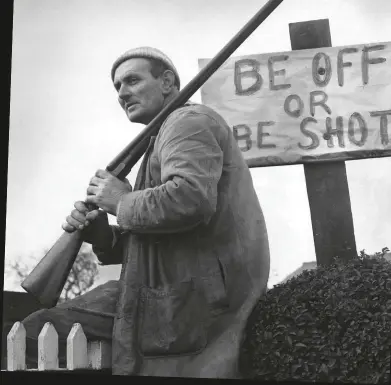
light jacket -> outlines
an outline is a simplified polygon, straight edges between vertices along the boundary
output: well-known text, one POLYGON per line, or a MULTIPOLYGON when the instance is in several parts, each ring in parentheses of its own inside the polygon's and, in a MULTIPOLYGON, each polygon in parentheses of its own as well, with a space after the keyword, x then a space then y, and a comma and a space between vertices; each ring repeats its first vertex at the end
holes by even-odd
POLYGON ((119 298, 113 332, 113 353, 112 358, 113 374, 224 378, 238 378, 237 365, 242 334, 248 316, 259 297, 266 291, 269 274, 269 247, 265 222, 248 167, 228 125, 220 115, 204 105, 190 104, 175 110, 163 124, 157 136, 152 138, 139 170, 133 191, 121 198, 117 214, 117 226, 112 226, 114 237, 113 247, 109 250, 94 250, 102 264, 122 263, 119 298))

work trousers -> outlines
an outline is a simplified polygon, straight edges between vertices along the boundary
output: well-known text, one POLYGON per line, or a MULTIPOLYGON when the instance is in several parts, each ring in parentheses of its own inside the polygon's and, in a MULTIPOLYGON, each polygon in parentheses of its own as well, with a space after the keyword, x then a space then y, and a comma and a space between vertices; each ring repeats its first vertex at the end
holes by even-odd
POLYGON ((108 282, 93 289, 85 294, 49 309, 43 309, 35 312, 25 318, 22 322, 26 330, 26 363, 28 368, 37 368, 38 356, 38 336, 46 322, 52 323, 58 334, 59 340, 59 367, 66 367, 66 341, 69 333, 74 323, 80 323, 86 336, 88 341, 95 340, 105 340, 111 342, 113 326, 119 292, 119 281, 108 281, 108 282))

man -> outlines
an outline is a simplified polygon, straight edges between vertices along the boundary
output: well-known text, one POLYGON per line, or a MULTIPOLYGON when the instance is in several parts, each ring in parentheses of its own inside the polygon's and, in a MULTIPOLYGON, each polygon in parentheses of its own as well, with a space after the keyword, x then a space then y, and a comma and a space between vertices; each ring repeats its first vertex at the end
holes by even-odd
MULTIPOLYGON (((265 221, 253 185, 250 173, 228 125, 221 116, 206 106, 189 103, 170 114, 161 127, 157 136, 152 138, 139 170, 134 188, 126 180, 122 181, 103 170, 98 170, 90 181, 85 202, 94 204, 100 208, 89 212, 84 202, 77 202, 63 227, 68 233, 83 228, 84 239, 93 245, 93 249, 102 264, 123 264, 119 281, 111 281, 69 302, 33 314, 24 321, 28 337, 30 362, 34 362, 33 356, 37 335, 45 322, 53 322, 61 340, 65 340, 74 322, 81 322, 88 339, 107 339, 112 341, 112 374, 224 378, 236 378, 240 376, 237 369, 239 349, 246 320, 257 300, 266 290, 269 273, 269 250, 265 221), (109 226, 106 213, 116 216, 117 226, 109 226)), ((157 49, 142 47, 127 51, 112 66, 112 78, 119 102, 131 122, 147 124, 179 93, 180 81, 177 71, 168 57, 157 49)))

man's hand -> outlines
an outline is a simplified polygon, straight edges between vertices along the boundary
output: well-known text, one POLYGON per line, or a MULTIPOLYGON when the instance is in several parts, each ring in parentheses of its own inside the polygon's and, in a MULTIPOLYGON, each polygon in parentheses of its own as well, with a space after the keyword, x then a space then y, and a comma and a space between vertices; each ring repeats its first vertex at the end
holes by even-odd
POLYGON ((131 192, 132 192, 132 187, 126 178, 124 182, 120 180, 107 171, 103 170, 98 170, 95 175, 90 181, 89 187, 87 189, 87 194, 86 203, 91 203, 96 205, 104 211, 115 216, 117 213, 117 207, 122 196, 131 192))
POLYGON ((86 203, 79 201, 74 204, 75 209, 71 213, 66 219, 66 222, 61 226, 66 232, 71 233, 78 229, 83 231, 83 240, 102 249, 111 247, 113 236, 108 220, 107 213, 101 210, 96 209, 89 212, 86 203))
POLYGON ((68 232, 71 233, 78 229, 82 230, 92 222, 100 215, 99 210, 88 211, 88 209, 84 202, 79 201, 74 204, 75 209, 71 213, 66 219, 66 222, 62 226, 63 229, 68 232))

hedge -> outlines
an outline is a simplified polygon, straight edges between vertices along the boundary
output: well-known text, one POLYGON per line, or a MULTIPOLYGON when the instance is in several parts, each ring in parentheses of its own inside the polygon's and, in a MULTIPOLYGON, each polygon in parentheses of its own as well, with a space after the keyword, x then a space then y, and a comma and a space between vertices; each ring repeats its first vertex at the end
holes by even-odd
POLYGON ((242 347, 240 361, 240 371, 248 379, 267 380, 338 381, 348 383, 378 383, 389 382, 390 373, 391 327, 391 264, 383 256, 389 250, 385 248, 371 257, 363 251, 351 261, 343 262, 336 258, 331 266, 319 266, 314 270, 306 271, 283 284, 276 285, 260 299, 249 318, 242 347))

